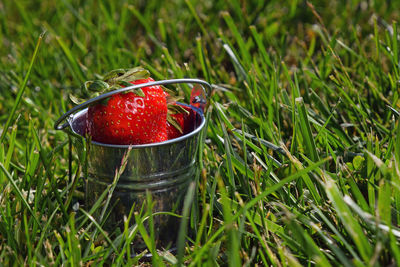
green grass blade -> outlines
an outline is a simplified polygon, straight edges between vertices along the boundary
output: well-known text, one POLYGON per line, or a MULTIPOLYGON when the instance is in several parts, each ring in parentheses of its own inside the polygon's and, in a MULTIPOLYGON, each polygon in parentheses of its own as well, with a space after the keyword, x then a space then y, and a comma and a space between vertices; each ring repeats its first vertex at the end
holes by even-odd
POLYGON ((361 226, 354 216, 352 215, 351 211, 347 205, 343 200, 343 197, 340 193, 335 183, 332 179, 327 177, 326 186, 325 186, 327 194, 329 198, 332 202, 337 212, 339 217, 343 223, 344 227, 347 231, 351 237, 357 248, 363 260, 367 262, 372 255, 373 250, 370 243, 365 236, 361 226))
POLYGON ((24 197, 20 189, 14 180, 9 172, 5 169, 4 165, 0 162, 0 168, 3 172, 9 183, 11 183, 11 184, 16 192, 16 194, 22 203, 29 212, 34 219, 38 226, 42 229, 42 227, 38 219, 27 201, 24 197))
MULTIPOLYGON (((231 221, 233 221, 257 204, 258 202, 274 192, 278 190, 287 184, 294 180, 299 178, 303 175, 318 168, 320 166, 327 162, 329 158, 322 160, 318 162, 283 179, 278 183, 270 187, 266 190, 251 200, 247 202, 243 208, 234 215, 232 216, 231 221)), ((225 229, 226 225, 224 225, 214 232, 214 233, 207 241, 198 252, 193 260, 189 266, 195 266, 200 259, 206 249, 208 249, 211 245, 221 234, 225 229)))
POLYGON ((232 211, 232 199, 228 198, 228 193, 225 188, 225 184, 224 184, 222 179, 218 179, 218 187, 221 194, 221 202, 223 210, 224 221, 224 225, 227 230, 228 253, 229 265, 232 266, 241 266, 241 261, 238 252, 239 249, 238 230, 235 228, 234 223, 232 211))
POLYGON ((196 22, 199 26, 203 35, 203 36, 207 37, 208 35, 208 33, 205 27, 197 13, 191 2, 191 0, 185 0, 185 2, 189 9, 191 14, 194 18, 196 22))
POLYGON ((243 61, 241 62, 251 62, 251 57, 249 53, 244 40, 242 36, 239 32, 235 24, 235 23, 229 13, 225 11, 224 11, 221 13, 230 30, 234 36, 237 43, 239 47, 243 61))
POLYGON ((112 241, 109 237, 108 235, 98 223, 95 218, 88 213, 84 210, 80 208, 79 210, 95 225, 99 232, 101 232, 104 237, 107 241, 108 243, 112 248, 115 254, 116 252, 117 256, 118 257, 119 257, 119 253, 118 249, 117 249, 112 241))
POLYGON ((39 37, 36 44, 28 69, 22 84, 19 88, 14 104, 7 120, 3 128, 3 130, 0 137, 0 143, 3 143, 6 134, 10 125, 11 125, 13 118, 21 100, 24 93, 34 64, 41 44, 43 38, 45 34, 44 31, 39 37))
POLYGON ((311 160, 315 162, 319 160, 319 156, 316 147, 312 133, 310 125, 305 107, 304 102, 302 97, 300 97, 295 99, 297 109, 299 114, 299 119, 298 119, 300 127, 300 131, 303 137, 305 144, 305 146, 309 156, 310 156, 311 160))
POLYGON ((177 242, 177 266, 181 266, 183 263, 183 257, 185 245, 185 240, 187 232, 188 221, 189 217, 190 208, 192 205, 195 193, 195 185, 193 182, 189 185, 184 201, 184 205, 182 215, 182 219, 180 224, 177 242))

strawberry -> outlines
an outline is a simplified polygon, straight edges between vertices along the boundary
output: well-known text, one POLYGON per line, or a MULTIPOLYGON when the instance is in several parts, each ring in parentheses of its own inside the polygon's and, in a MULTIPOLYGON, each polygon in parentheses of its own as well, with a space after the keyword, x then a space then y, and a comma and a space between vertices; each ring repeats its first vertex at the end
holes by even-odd
MULTIPOLYGON (((160 86, 149 86, 143 88, 113 95, 107 99, 105 103, 98 103, 93 105, 88 108, 88 114, 87 127, 88 133, 94 141, 112 144, 144 144, 164 141, 167 140, 167 105, 166 94, 160 86)), ((148 71, 141 68, 136 68, 129 70, 116 70, 106 74, 102 81, 93 81, 85 83, 84 88, 88 91, 94 90, 102 93, 106 90, 112 90, 132 84, 140 84, 155 81, 149 75, 148 71)))

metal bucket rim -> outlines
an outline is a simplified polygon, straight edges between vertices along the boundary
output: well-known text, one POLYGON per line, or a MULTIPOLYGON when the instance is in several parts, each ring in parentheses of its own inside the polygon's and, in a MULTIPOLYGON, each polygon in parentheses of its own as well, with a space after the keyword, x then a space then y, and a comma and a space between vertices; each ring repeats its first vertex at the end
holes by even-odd
MULTIPOLYGON (((132 148, 132 149, 139 148, 146 148, 151 147, 168 145, 182 141, 198 134, 204 127, 206 123, 205 117, 203 113, 195 107, 182 103, 176 102, 179 104, 191 107, 194 110, 198 113, 201 118, 201 124, 197 128, 190 132, 177 138, 176 138, 161 142, 144 144, 130 145, 123 145, 111 144, 103 143, 95 141, 91 141, 90 145, 91 144, 104 147, 115 148, 127 149, 132 148)), ((72 125, 72 121, 73 121, 75 117, 79 117, 81 114, 86 112, 88 108, 85 108, 72 115, 68 119, 69 128, 75 136, 77 135, 86 139, 85 137, 80 134, 76 132, 72 125)))
MULTIPOLYGON (((202 80, 196 79, 192 79, 184 78, 182 79, 175 79, 155 81, 141 84, 138 84, 121 88, 100 95, 78 105, 74 107, 65 113, 59 118, 58 118, 54 124, 54 129, 59 130, 63 130, 68 126, 68 122, 61 125, 59 124, 63 121, 70 118, 74 114, 83 109, 96 102, 116 94, 131 90, 140 88, 148 86, 162 85, 177 84, 188 84, 193 83, 201 85, 205 96, 206 96, 205 87, 208 87, 209 91, 213 87, 208 83, 202 80)), ((193 92, 194 86, 192 89, 192 94, 193 92)), ((207 99, 202 99, 205 101, 207 99)))

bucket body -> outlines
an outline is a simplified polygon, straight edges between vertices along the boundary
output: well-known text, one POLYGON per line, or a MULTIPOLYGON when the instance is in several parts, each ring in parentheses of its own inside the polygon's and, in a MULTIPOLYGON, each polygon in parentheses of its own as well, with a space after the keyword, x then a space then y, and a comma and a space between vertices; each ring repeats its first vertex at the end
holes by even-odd
MULTIPOLYGON (((121 167, 122 162, 126 154, 126 166, 119 178, 111 198, 109 216, 103 228, 113 233, 116 227, 120 227, 122 232, 124 225, 124 218, 128 217, 132 207, 134 212, 140 211, 147 198, 147 192, 151 194, 153 205, 152 212, 171 212, 182 215, 183 202, 189 183, 195 180, 196 166, 196 159, 199 135, 205 124, 205 119, 203 113, 191 107, 190 119, 191 123, 188 132, 178 138, 155 144, 135 145, 131 146, 125 145, 114 145, 92 142, 88 145, 87 160, 88 176, 85 181, 86 209, 90 209, 108 187, 112 184, 117 172, 121 167)), ((177 216, 165 215, 153 215, 154 230, 157 249, 174 248, 180 224, 180 220, 177 216)), ((79 154, 83 151, 82 137, 86 135, 87 107, 68 118, 69 127, 68 131, 79 154)), ((132 246, 136 253, 145 248, 144 242, 138 238, 133 241, 132 246)), ((133 215, 130 225, 135 223, 133 215)))

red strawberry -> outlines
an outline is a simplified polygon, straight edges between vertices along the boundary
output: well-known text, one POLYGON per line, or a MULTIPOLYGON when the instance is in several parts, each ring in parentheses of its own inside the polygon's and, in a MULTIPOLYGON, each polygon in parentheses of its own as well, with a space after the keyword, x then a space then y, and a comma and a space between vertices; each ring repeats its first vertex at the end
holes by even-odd
MULTIPOLYGON (((167 140, 166 126, 167 112, 167 108, 166 95, 160 86, 149 86, 133 92, 115 94, 108 99, 107 103, 99 103, 88 108, 88 132, 94 141, 111 144, 142 144, 158 142, 167 140)), ((155 81, 148 76, 148 72, 140 68, 136 68, 131 70, 117 70, 107 75, 104 80, 112 89, 115 85, 122 86, 133 84, 140 84, 155 81)))

